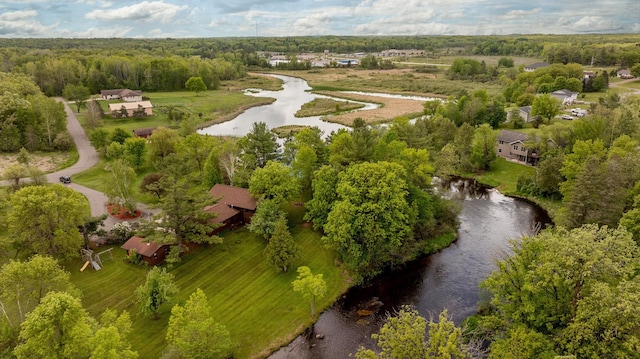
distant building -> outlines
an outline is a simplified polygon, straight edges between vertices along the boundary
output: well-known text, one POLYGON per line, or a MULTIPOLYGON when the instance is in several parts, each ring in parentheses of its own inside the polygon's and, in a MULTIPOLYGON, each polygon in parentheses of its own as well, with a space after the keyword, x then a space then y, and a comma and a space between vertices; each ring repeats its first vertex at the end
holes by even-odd
POLYGON ((554 97, 561 101, 562 105, 567 105, 572 104, 575 100, 576 102, 578 94, 577 92, 573 92, 567 89, 564 89, 556 91, 550 93, 550 96, 554 97))
POLYGON ((121 99, 126 102, 137 102, 142 101, 142 95, 141 91, 138 91, 126 89, 114 89, 110 90, 101 90, 101 95, 103 99, 108 100, 117 99, 121 99))
POLYGON ((536 70, 537 69, 546 67, 550 66, 550 64, 545 62, 539 62, 529 65, 525 66, 524 69, 525 72, 532 72, 536 70))
POLYGON ((514 113, 516 113, 522 117, 525 123, 527 123, 533 121, 533 116, 531 115, 532 107, 533 106, 523 106, 513 111, 509 111, 507 114, 507 120, 510 120, 514 113))
POLYGON ((118 118, 123 117, 137 117, 150 116, 153 114, 152 110, 153 106, 150 101, 143 101, 139 102, 130 102, 110 104, 109 105, 110 114, 114 117, 118 118))
POLYGON ((135 137, 142 138, 147 138, 151 136, 156 127, 153 127, 149 128, 144 128, 136 129, 132 130, 133 133, 135 137))
POLYGON ((622 69, 618 71, 617 72, 617 77, 623 79, 630 79, 634 78, 629 69, 622 69))

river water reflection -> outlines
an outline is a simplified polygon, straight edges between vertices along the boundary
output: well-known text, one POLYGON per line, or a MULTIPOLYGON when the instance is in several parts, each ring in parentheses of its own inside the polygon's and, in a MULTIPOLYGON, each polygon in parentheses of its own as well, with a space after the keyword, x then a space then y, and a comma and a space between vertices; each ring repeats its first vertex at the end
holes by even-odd
POLYGON ((346 126, 338 124, 322 121, 320 116, 316 116, 301 118, 297 118, 293 115, 306 103, 320 96, 307 91, 311 89, 306 81, 299 78, 277 75, 271 75, 283 80, 283 89, 279 91, 267 91, 259 90, 246 92, 247 95, 262 97, 274 98, 277 100, 271 104, 250 108, 232 120, 201 129, 197 133, 221 136, 243 136, 251 131, 254 122, 265 122, 270 129, 287 125, 296 125, 315 126, 324 131, 325 136, 346 126))
MULTIPOLYGON (((280 75, 269 75, 283 80, 283 89, 278 91, 252 90, 244 92, 248 95, 262 97, 274 98, 277 100, 271 104, 250 108, 230 121, 214 125, 201 129, 197 133, 219 136, 243 136, 251 131, 254 122, 265 122, 270 129, 288 125, 316 126, 323 131, 325 137, 334 131, 347 127, 342 125, 321 120, 321 116, 298 118, 293 115, 306 103, 318 98, 325 98, 329 97, 308 92, 311 88, 305 80, 293 77, 280 75)), ((347 93, 374 95, 380 97, 387 97, 411 99, 425 101, 433 99, 428 97, 406 96, 393 94, 357 92, 352 91, 347 93)), ((377 104, 361 102, 366 106, 355 111, 364 111, 379 108, 377 104)))
POLYGON ((447 308, 457 325, 466 317, 475 313, 480 296, 478 285, 495 267, 495 259, 507 253, 509 240, 530 233, 537 223, 546 224, 551 222, 547 214, 536 206, 525 201, 504 196, 496 190, 481 186, 470 180, 454 180, 441 185, 442 194, 461 202, 460 226, 457 241, 442 251, 407 264, 402 268, 384 273, 367 286, 352 289, 329 309, 322 314, 313 329, 295 339, 292 343, 273 354, 270 358, 323 359, 348 358, 361 346, 374 348, 375 344, 370 335, 378 331, 387 313, 393 312, 402 305, 407 304, 415 306, 423 316, 436 318, 440 311, 447 308), (357 311, 362 309, 372 310, 376 314, 368 317, 360 317, 357 311), (316 334, 324 335, 324 339, 315 339, 316 334))

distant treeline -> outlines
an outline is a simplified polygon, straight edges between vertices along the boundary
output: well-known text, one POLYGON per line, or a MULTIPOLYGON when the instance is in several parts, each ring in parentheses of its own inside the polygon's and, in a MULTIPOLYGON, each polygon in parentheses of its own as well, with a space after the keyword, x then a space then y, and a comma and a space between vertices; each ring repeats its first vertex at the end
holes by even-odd
POLYGON ((220 80, 233 79, 244 76, 248 68, 270 68, 267 58, 258 55, 259 51, 292 55, 307 52, 321 53, 327 50, 335 54, 374 53, 389 49, 422 49, 427 57, 478 55, 521 56, 543 59, 551 63, 577 63, 585 65, 628 67, 640 62, 640 42, 631 35, 597 35, 462 36, 369 36, 365 37, 345 36, 222 38, 156 39, 0 39, 0 71, 29 74, 46 95, 61 95, 65 84, 84 84, 95 94, 102 89, 124 87, 149 91, 171 91, 183 89, 187 79, 192 76, 201 76, 208 88, 216 88, 220 80))

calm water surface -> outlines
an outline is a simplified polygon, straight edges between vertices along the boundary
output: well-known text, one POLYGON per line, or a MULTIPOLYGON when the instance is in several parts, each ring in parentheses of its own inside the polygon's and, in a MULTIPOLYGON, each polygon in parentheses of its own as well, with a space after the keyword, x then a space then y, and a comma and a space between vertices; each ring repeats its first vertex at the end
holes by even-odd
POLYGON ((478 285, 495 268, 495 259, 508 253, 508 240, 530 233, 537 223, 547 224, 551 222, 546 213, 528 202, 504 196, 495 190, 483 187, 470 180, 456 180, 443 184, 443 195, 461 202, 460 226, 457 241, 440 252, 407 264, 402 268, 384 273, 366 287, 353 288, 330 308, 322 314, 313 328, 297 338, 290 344, 271 355, 272 359, 294 358, 324 359, 348 358, 361 346, 374 348, 375 344, 370 335, 378 331, 387 313, 393 312, 403 304, 414 305, 424 317, 436 317, 446 307, 457 325, 466 317, 475 313, 480 296, 478 285), (357 312, 360 308, 373 311, 375 315, 361 318, 357 312), (315 339, 316 334, 324 335, 324 339, 315 339))
MULTIPOLYGON (((283 80, 283 89, 279 91, 251 90, 244 93, 251 96, 275 98, 277 100, 271 104, 250 108, 232 120, 204 128, 197 132, 201 134, 233 136, 243 136, 251 131, 254 122, 265 122, 270 129, 287 125, 296 125, 315 126, 321 129, 325 136, 346 126, 321 120, 321 116, 297 118, 293 115, 305 104, 317 98, 325 98, 329 97, 308 92, 311 88, 305 80, 289 76, 275 75, 269 75, 283 80)), ((404 98, 427 101, 433 98, 379 93, 353 92, 345 92, 384 97, 404 98)), ((366 106, 355 111, 364 111, 376 108, 380 105, 362 102, 366 106)), ((359 102, 351 100, 349 102, 359 102)))

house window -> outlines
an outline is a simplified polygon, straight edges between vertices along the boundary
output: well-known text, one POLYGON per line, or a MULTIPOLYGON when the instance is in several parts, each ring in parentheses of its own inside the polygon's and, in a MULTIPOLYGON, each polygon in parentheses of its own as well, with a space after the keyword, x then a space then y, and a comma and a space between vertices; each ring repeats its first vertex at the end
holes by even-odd
POLYGON ((499 143, 499 144, 503 145, 501 144, 504 144, 504 141, 500 140, 499 143))
POLYGON ((518 150, 518 145, 514 145, 513 148, 514 150, 518 150))
POLYGON ((501 149, 498 149, 499 154, 501 151, 501 149))

